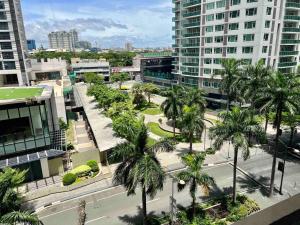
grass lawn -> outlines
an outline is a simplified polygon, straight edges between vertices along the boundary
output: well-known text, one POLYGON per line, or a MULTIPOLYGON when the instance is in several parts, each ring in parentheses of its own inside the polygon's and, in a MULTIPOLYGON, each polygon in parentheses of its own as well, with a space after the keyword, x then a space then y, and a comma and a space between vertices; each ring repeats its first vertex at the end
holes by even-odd
POLYGON ((158 123, 151 122, 150 121, 147 125, 150 131, 151 132, 161 137, 173 137, 173 133, 165 131, 160 128, 158 123))
POLYGON ((157 143, 157 141, 156 140, 149 137, 147 139, 147 146, 150 147, 157 143))
POLYGON ((0 88, 0 100, 17 99, 24 99, 29 98, 36 97, 41 95, 43 91, 43 88, 0 88))
POLYGON ((162 111, 158 108, 148 108, 140 112, 144 113, 142 114, 153 115, 157 115, 162 114, 162 111))

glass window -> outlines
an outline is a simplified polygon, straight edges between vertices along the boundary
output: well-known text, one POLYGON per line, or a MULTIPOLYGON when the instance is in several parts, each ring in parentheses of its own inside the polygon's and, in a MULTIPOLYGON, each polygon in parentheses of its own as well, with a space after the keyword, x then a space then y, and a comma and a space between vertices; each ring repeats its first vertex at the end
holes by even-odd
POLYGON ((0 1, 0 9, 5 9, 5 6, 4 1, 0 1))
POLYGON ((258 0, 247 0, 247 4, 248 3, 258 2, 258 0))
POLYGON ((2 58, 5 59, 14 59, 14 55, 13 52, 2 52, 2 58))
POLYGON ((211 69, 205 68, 204 69, 204 74, 211 74, 211 69))
POLYGON ((270 28, 271 21, 265 21, 265 28, 270 28))
POLYGON ((233 23, 229 24, 229 30, 238 30, 239 28, 239 23, 233 23))
POLYGON ((206 15, 206 21, 213 21, 214 19, 214 14, 209 14, 211 15, 206 15))
POLYGON ((213 26, 208 26, 205 28, 206 32, 213 32, 213 26))
POLYGON ((215 39, 215 43, 222 43, 223 41, 223 36, 216 36, 215 39))
POLYGON ((248 8, 250 9, 246 9, 246 16, 253 16, 257 14, 257 8, 248 8))
POLYGON ((11 42, 0 42, 0 46, 2 50, 8 50, 12 49, 12 45, 11 42))
POLYGON ((0 22, 0 30, 8 30, 8 23, 6 22, 0 22))
POLYGON ((213 2, 209 3, 206 4, 206 9, 209 10, 214 9, 215 5, 215 3, 213 2))
POLYGON ((225 18, 225 13, 217 13, 216 16, 216 20, 221 20, 225 18))
POLYGON ((262 51, 262 53, 267 53, 268 46, 263 46, 262 51))
POLYGON ((204 60, 204 64, 211 64, 212 63, 212 59, 210 58, 205 58, 204 60))
POLYGON ((218 31, 223 31, 224 29, 224 25, 216 25, 215 28, 216 33, 218 31))
POLYGON ((268 41, 269 35, 270 34, 265 33, 263 39, 265 40, 263 41, 268 41))
POLYGON ((214 53, 217 54, 221 54, 223 51, 223 49, 221 48, 214 48, 214 53))
POLYGON ((211 37, 206 37, 205 39, 205 43, 212 43, 213 42, 213 38, 211 37))
POLYGON ((230 54, 235 54, 237 52, 237 48, 235 47, 228 47, 227 49, 227 53, 230 54))
POLYGON ((222 59, 220 58, 214 58, 213 62, 215 63, 213 64, 221 64, 222 59))
POLYGON ((212 52, 212 48, 205 48, 205 53, 207 54, 211 54, 212 52))
POLYGON ((243 41, 254 41, 254 39, 255 35, 253 34, 244 34, 243 37, 243 41))
POLYGON ((247 54, 252 53, 253 53, 253 47, 243 47, 242 50, 242 52, 247 54))
POLYGON ((256 25, 256 21, 249 21, 244 23, 244 28, 247 29, 254 29, 256 25))
POLYGON ((237 42, 238 40, 238 35, 232 35, 228 36, 228 42, 237 42))
POLYGON ((7 12, 4 11, 0 12, 0 19, 2 20, 6 20, 7 18, 6 13, 7 12))
POLYGON ((272 8, 271 7, 267 7, 266 13, 268 14, 266 15, 271 15, 272 13, 272 8))
POLYGON ((10 40, 10 33, 8 32, 0 32, 0 40, 10 40))
POLYGON ((240 11, 238 10, 234 10, 236 11, 231 11, 230 14, 230 18, 235 18, 239 17, 240 13, 240 11))
POLYGON ((240 4, 240 0, 231 0, 231 5, 236 5, 240 4))
POLYGON ((3 65, 4 70, 11 70, 16 69, 15 61, 5 61, 4 60, 3 65))
POLYGON ((216 7, 219 8, 225 7, 226 4, 225 0, 220 0, 222 1, 217 1, 216 3, 216 7))

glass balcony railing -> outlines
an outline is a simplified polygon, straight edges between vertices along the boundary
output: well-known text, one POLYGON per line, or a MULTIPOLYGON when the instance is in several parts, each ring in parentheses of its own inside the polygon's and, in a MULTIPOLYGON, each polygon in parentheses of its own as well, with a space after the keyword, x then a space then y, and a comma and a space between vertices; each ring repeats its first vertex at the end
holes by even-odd
POLYGON ((183 37, 193 37, 200 36, 200 33, 186 33, 188 34, 183 34, 183 37))
POLYGON ((183 14, 184 19, 186 17, 199 16, 200 16, 200 11, 196 11, 194 12, 188 12, 183 14))
POLYGON ((283 32, 292 32, 299 33, 300 32, 300 28, 288 27, 284 27, 283 30, 283 32))
POLYGON ((284 20, 293 20, 300 21, 300 16, 294 15, 286 15, 285 17, 284 15, 284 20))
POLYGON ((201 0, 192 0, 194 1, 187 2, 183 4, 183 7, 187 7, 199 4, 201 3, 201 0))
POLYGON ((174 13, 180 10, 177 6, 176 8, 172 8, 172 12, 174 13))
POLYGON ((198 76, 199 73, 198 72, 194 72, 182 71, 182 74, 185 75, 194 76, 198 76))
POLYGON ((200 21, 198 22, 196 22, 183 24, 183 27, 187 27, 200 26, 200 21))
POLYGON ((280 51, 279 55, 282 56, 291 56, 298 55, 299 52, 297 51, 280 51))
POLYGON ((280 62, 282 63, 278 63, 278 66, 279 68, 284 67, 292 67, 297 65, 297 62, 280 62))
POLYGON ((182 63, 183 66, 193 66, 198 67, 199 65, 199 63, 182 63))
POLYGON ((174 48, 178 48, 179 46, 177 44, 173 44, 172 47, 174 48))
POLYGON ((299 44, 300 42, 300 40, 286 39, 282 39, 281 43, 284 44, 299 44))
POLYGON ((199 47, 200 43, 190 43, 186 44, 181 45, 184 47, 199 47))
POLYGON ((199 56, 199 53, 187 52, 182 53, 183 56, 199 56))
POLYGON ((292 2, 287 2, 286 5, 287 8, 300 8, 300 3, 292 2))

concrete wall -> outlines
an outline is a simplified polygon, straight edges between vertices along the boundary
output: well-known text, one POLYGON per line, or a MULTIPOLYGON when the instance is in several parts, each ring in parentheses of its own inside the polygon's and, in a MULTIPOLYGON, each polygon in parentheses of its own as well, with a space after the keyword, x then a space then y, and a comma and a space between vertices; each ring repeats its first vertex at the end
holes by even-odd
POLYGON ((256 213, 238 222, 234 223, 234 225, 268 225, 279 220, 280 219, 300 209, 300 194, 298 194, 277 204, 256 213))
POLYGON ((55 159, 48 160, 49 168, 49 172, 50 176, 55 176, 60 174, 64 174, 62 173, 64 172, 62 159, 60 156, 59 158, 55 158, 55 159))
POLYGON ((100 156, 98 148, 93 150, 86 151, 84 152, 80 152, 76 153, 71 156, 73 167, 74 168, 78 166, 86 164, 87 161, 92 160, 96 160, 99 164, 100 162, 100 156))

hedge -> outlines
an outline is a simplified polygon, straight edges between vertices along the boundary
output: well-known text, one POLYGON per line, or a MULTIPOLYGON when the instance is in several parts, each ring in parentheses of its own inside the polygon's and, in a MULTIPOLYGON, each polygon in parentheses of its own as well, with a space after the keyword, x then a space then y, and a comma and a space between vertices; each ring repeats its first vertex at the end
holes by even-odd
POLYGON ((66 186, 73 184, 76 180, 77 179, 76 175, 75 175, 72 173, 68 173, 64 175, 63 178, 63 185, 66 186))
POLYGON ((81 177, 88 176, 91 171, 92 170, 90 166, 86 165, 82 165, 80 166, 79 166, 70 171, 70 173, 72 173, 76 175, 77 177, 81 177))
POLYGON ((93 160, 88 160, 90 161, 87 161, 86 165, 88 165, 91 169, 92 172, 99 172, 99 167, 97 161, 93 160))

